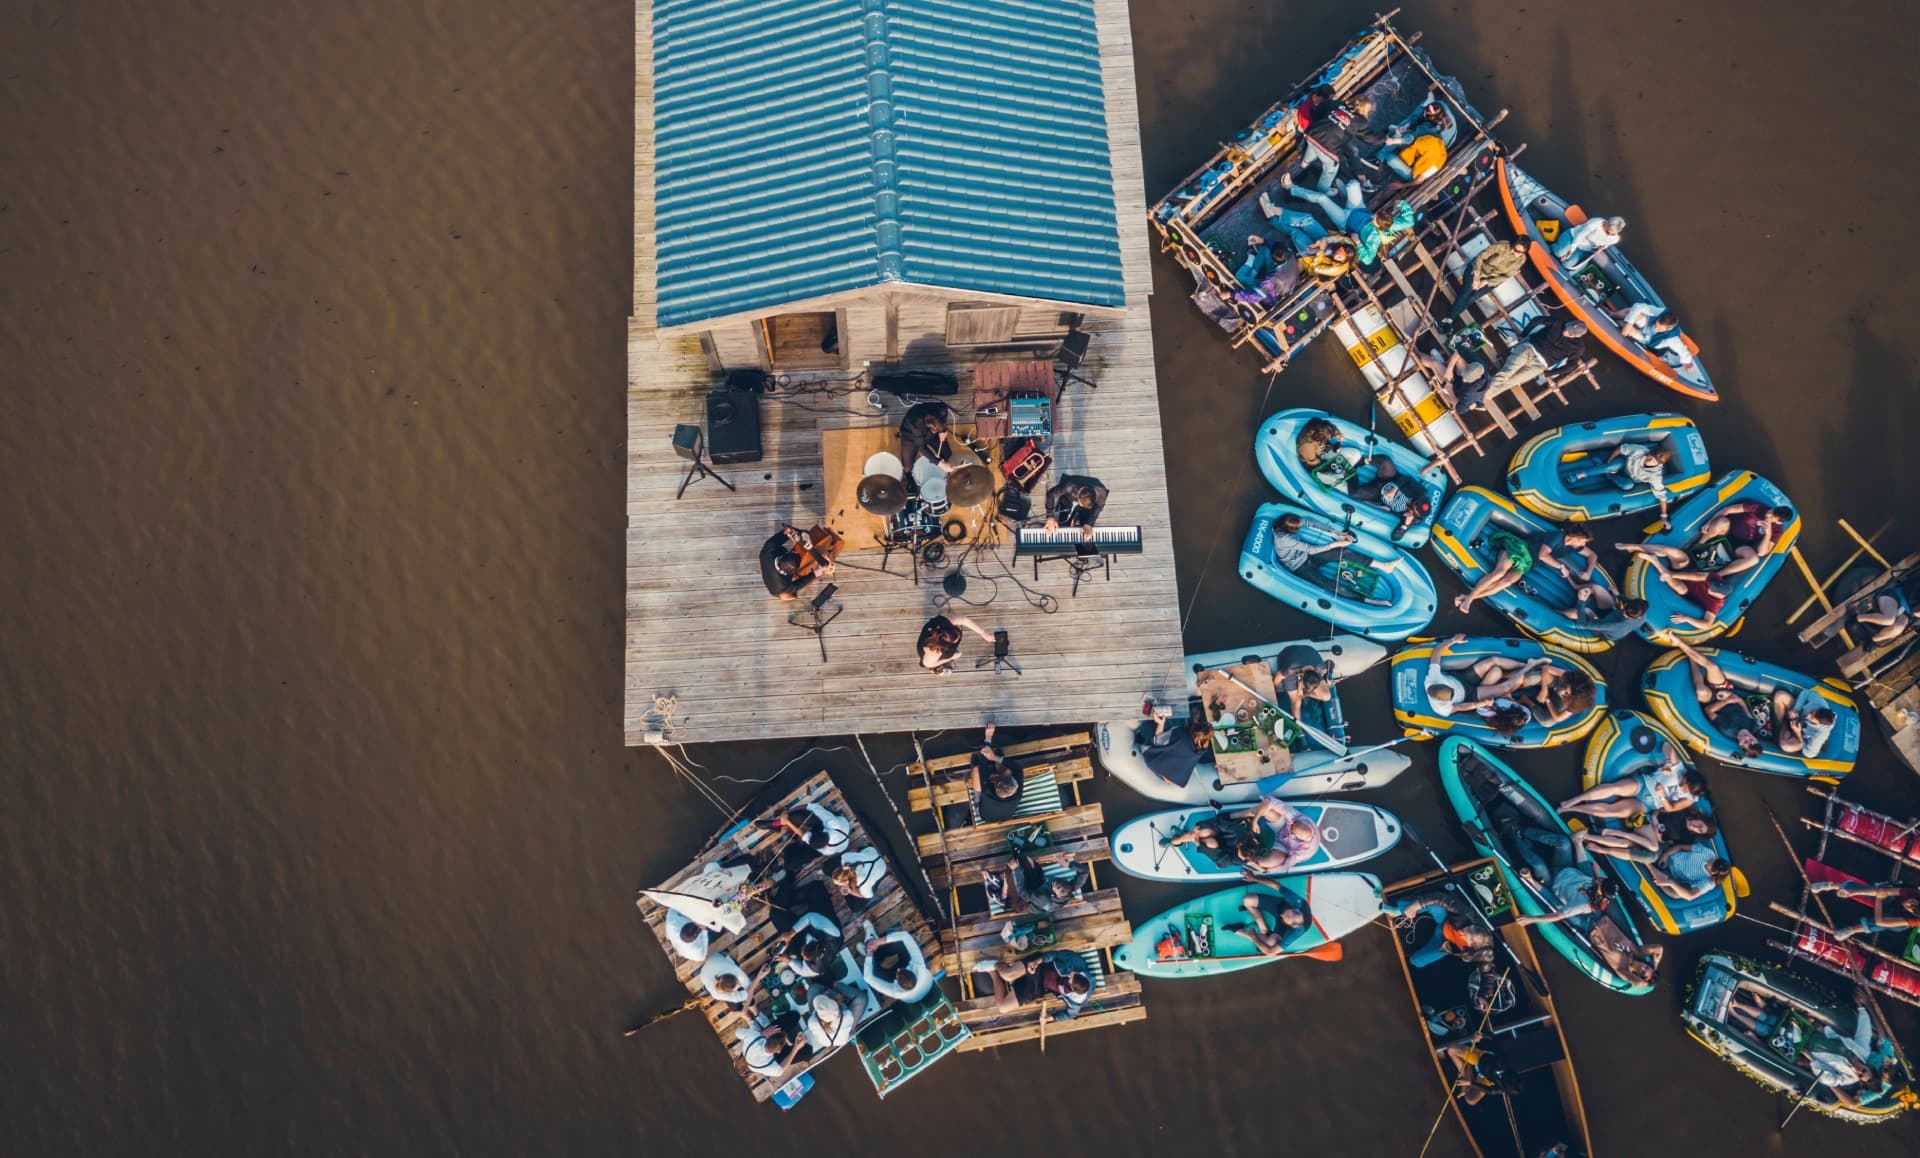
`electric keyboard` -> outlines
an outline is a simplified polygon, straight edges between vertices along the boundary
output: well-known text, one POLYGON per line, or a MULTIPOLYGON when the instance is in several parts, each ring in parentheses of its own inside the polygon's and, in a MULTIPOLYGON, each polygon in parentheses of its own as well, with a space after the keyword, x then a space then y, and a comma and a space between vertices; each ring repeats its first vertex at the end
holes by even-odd
POLYGON ((1091 540, 1083 539, 1082 528, 1074 527, 1050 531, 1040 527, 1024 527, 1016 530, 1015 557, 1054 554, 1088 553, 1093 554, 1135 554, 1143 551, 1141 527, 1096 527, 1091 540))

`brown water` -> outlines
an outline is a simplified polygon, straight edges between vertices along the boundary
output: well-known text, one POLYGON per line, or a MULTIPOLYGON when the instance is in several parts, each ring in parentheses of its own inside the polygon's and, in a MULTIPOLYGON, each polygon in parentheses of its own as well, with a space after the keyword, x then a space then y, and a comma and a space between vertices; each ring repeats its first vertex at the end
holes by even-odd
MULTIPOLYGON (((1384 933, 1355 936, 1343 967, 1273 968, 1205 984, 1152 986, 1145 1024, 944 1063, 882 1104, 844 1058, 794 1115, 750 1105, 703 1025, 683 1016, 623 1041, 621 1027, 684 996, 629 905, 633 887, 678 867, 719 818, 654 757, 620 748, 624 321, 630 293, 631 12, 623 3, 100 3, 14 6, 0 42, 0 464, 0 640, 0 864, 5 874, 0 1115, 10 1154, 709 1153, 744 1144, 773 1152, 1250 1149, 1412 1156, 1441 1103, 1384 933)), ((1406 15, 1484 108, 1513 107, 1503 133, 1547 182, 1633 221, 1633 255, 1683 307, 1731 400, 1700 415, 1718 464, 1763 469, 1807 508, 1812 556, 1835 557, 1837 514, 1873 526, 1912 486, 1918 345, 1909 328, 1914 36, 1899 4, 1834 3, 1767 14, 1729 0, 1683 6, 1423 4, 1406 15)), ((1365 414, 1357 376, 1324 345, 1271 389, 1184 303, 1182 277, 1161 263, 1157 325, 1169 446, 1224 448, 1170 463, 1190 645, 1203 649, 1315 631, 1234 578, 1230 554, 1263 490, 1243 445, 1263 412, 1303 401, 1365 414)), ((1857 1129, 1803 1115, 1776 1137, 1777 1104, 1680 1034, 1672 988, 1639 1002, 1605 994, 1549 959, 1600 1147, 1610 1153, 1914 1153, 1920 1127, 1857 1129)), ((1141 3, 1135 13, 1150 198, 1167 189, 1372 14, 1369 4, 1141 3)), ((1714 779, 1739 857, 1763 895, 1791 881, 1760 807, 1801 808, 1794 786, 1721 770, 1714 779)), ((1460 850, 1423 753, 1384 800, 1448 851, 1460 850)), ((1875 744, 1850 786, 1863 797, 1913 812, 1916 782, 1875 744)), ((1613 368, 1574 416, 1687 404, 1613 368)), ((1801 594, 1786 574, 1754 615, 1743 644, 1774 659, 1814 663, 1770 627, 1801 594)), ((695 752, 714 773, 764 777, 805 744, 695 752)), ((872 816, 885 813, 856 751, 822 755, 872 816)), ((1762 931, 1739 924, 1674 946, 1681 965, 1709 943, 1756 947, 1762 931)), ((1576 753, 1525 761, 1554 790, 1573 783, 1576 753)), ((1170 903, 1172 891, 1128 888, 1137 916, 1170 903)), ((906 755, 900 742, 869 743, 882 768, 906 755)), ((1104 794, 1116 820, 1143 807, 1119 791, 1104 794)), ((1449 1122, 1431 1152, 1465 1150, 1449 1122)), ((1406 849, 1383 872, 1421 867, 1406 849)))

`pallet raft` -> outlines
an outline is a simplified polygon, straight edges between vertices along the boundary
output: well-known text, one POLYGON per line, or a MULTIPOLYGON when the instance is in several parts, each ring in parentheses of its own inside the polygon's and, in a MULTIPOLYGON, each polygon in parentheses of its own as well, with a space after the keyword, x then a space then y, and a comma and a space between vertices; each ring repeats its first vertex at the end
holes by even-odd
POLYGON ((1080 803, 1079 785, 1093 778, 1090 735, 1080 732, 1008 745, 1001 750, 1025 775, 1020 815, 1009 821, 982 824, 971 820, 968 787, 973 749, 913 765, 909 805, 914 813, 931 813, 935 829, 916 838, 922 862, 936 891, 944 891, 953 923, 940 933, 941 967, 961 985, 960 1018, 973 1034, 957 1048, 972 1051, 1140 1020, 1146 1016, 1138 979, 1130 972, 1114 970, 1110 950, 1131 940, 1134 933, 1122 910, 1117 889, 1099 888, 1093 865, 1109 856, 1101 805, 1080 803), (990 906, 981 887, 984 872, 1003 869, 1009 856, 1008 833, 1044 822, 1052 839, 1048 855, 1065 855, 1069 864, 1089 866, 1088 890, 1079 901, 1052 914, 1053 950, 1072 950, 1085 957, 1095 984, 1094 998, 1077 1018, 1040 1021, 1042 1002, 1029 1002, 1005 1013, 997 1010, 990 983, 973 973, 975 965, 1018 955, 1001 938, 1009 914, 990 906), (967 823, 948 824, 942 814, 950 809, 968 814, 967 823))
MULTIPOLYGON (((1835 936, 1836 927, 1851 924, 1867 911, 1860 903, 1810 891, 1804 889, 1797 908, 1771 902, 1772 910, 1795 921, 1793 942, 1769 942, 1790 956, 1820 966, 1868 989, 1911 1005, 1920 1006, 1920 931, 1892 936, 1891 949, 1875 943, 1887 933, 1857 935, 1845 941, 1835 936)), ((1815 784, 1808 790, 1825 801, 1820 818, 1802 818, 1803 824, 1821 834, 1814 853, 1800 867, 1807 883, 1820 879, 1863 883, 1903 883, 1902 873, 1920 867, 1920 819, 1902 820, 1845 800, 1832 790, 1815 784), (1835 841, 1874 855, 1865 881, 1827 863, 1835 841)))
MULTIPOLYGON (((656 886, 667 891, 703 872, 713 862, 749 857, 770 879, 779 875, 778 853, 787 838, 759 827, 756 822, 808 804, 817 804, 847 819, 851 825, 851 851, 879 847, 890 868, 870 904, 857 915, 846 906, 844 898, 834 897, 835 922, 852 940, 863 919, 883 934, 898 928, 912 933, 930 964, 936 960, 940 945, 931 926, 901 882, 898 868, 875 841, 824 770, 766 807, 720 831, 694 862, 656 886)), ((735 1033, 747 1023, 739 1007, 708 999, 698 977, 701 964, 681 959, 669 946, 664 922, 667 910, 644 896, 638 904, 644 919, 674 964, 676 975, 697 1001, 734 1067, 757 1101, 766 1101, 784 1085, 817 1066, 836 1051, 817 1055, 776 1078, 762 1077, 748 1069, 735 1033)), ((748 905, 747 923, 739 933, 713 933, 708 954, 728 953, 750 977, 765 962, 771 942, 779 935, 771 920, 772 908, 758 900, 748 905)), ((833 858, 821 858, 806 869, 808 877, 829 867, 833 858)), ((871 1009, 865 1024, 871 1027, 889 1014, 871 1009)))
POLYGON ((1800 641, 1818 649, 1838 638, 1847 649, 1835 662, 1840 675, 1873 708, 1898 755, 1915 771, 1920 773, 1920 633, 1911 626, 1890 640, 1874 642, 1875 631, 1850 622, 1863 602, 1885 594, 1904 599, 1910 606, 1920 601, 1920 552, 1890 563, 1873 545, 1887 527, 1864 537, 1843 518, 1838 525, 1857 545, 1856 550, 1822 582, 1795 547, 1792 556, 1813 592, 1786 620, 1791 625, 1817 604, 1824 612, 1798 634, 1800 641), (1861 582, 1862 571, 1878 571, 1861 582), (1857 643, 1853 632, 1862 633, 1857 643))

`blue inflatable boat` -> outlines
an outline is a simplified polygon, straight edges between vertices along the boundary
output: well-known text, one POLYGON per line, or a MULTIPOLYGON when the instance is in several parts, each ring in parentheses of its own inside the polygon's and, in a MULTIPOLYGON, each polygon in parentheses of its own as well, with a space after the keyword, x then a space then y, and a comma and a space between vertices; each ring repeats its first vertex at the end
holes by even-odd
POLYGON ((1292 409, 1275 414, 1264 422, 1255 440, 1255 455, 1263 475, 1284 497, 1369 534, 1416 549, 1426 542, 1449 481, 1443 467, 1424 459, 1412 449, 1345 420, 1314 409, 1292 409), (1391 537, 1403 517, 1376 498, 1355 498, 1354 491, 1369 494, 1379 479, 1371 460, 1382 455, 1393 463, 1402 481, 1397 484, 1405 500, 1424 510, 1397 540, 1391 537), (1307 467, 1296 447, 1302 429, 1313 420, 1326 420, 1340 432, 1340 444, 1315 468, 1307 467))
MULTIPOLYGON (((1706 630, 1672 624, 1675 612, 1705 619, 1702 605, 1675 591, 1653 571, 1646 558, 1636 557, 1629 566, 1625 584, 1626 594, 1647 601, 1648 611, 1640 633, 1656 643, 1666 643, 1675 638, 1695 644, 1737 631, 1747 609, 1780 569, 1800 532, 1801 522, 1798 512, 1780 529, 1770 554, 1754 567, 1726 580, 1725 601, 1706 630)), ((1770 507, 1791 506, 1785 494, 1771 482, 1752 471, 1731 471, 1671 511, 1670 530, 1647 536, 1644 542, 1694 550, 1711 547, 1697 542, 1701 528, 1730 503, 1753 500, 1770 507)))
MULTIPOLYGON (((1583 788, 1588 789, 1659 768, 1666 760, 1665 749, 1670 745, 1691 772, 1682 747, 1650 717, 1624 708, 1607 715, 1591 735, 1585 752, 1583 788)), ((1610 863, 1658 929, 1674 935, 1724 923, 1734 912, 1740 876, 1734 872, 1720 887, 1692 900, 1681 900, 1656 885, 1643 863, 1609 857, 1610 863)), ((1732 864, 1723 831, 1717 829, 1710 840, 1720 858, 1732 864)), ((1703 795, 1692 808, 1700 813, 1713 818, 1712 802, 1703 795)), ((1616 819, 1588 821, 1602 829, 1619 827, 1624 823, 1616 819)))
MULTIPOLYGON (((1488 574, 1502 553, 1488 542, 1490 534, 1503 531, 1536 544, 1546 542, 1560 550, 1560 529, 1515 505, 1512 501, 1483 488, 1467 487, 1454 494, 1434 527, 1433 546, 1440 559, 1470 587, 1488 574)), ((1607 650, 1615 641, 1563 613, 1576 607, 1575 582, 1551 567, 1536 564, 1518 583, 1481 600, 1509 617, 1521 630, 1548 643, 1574 652, 1593 653, 1607 650)), ((1619 598, 1619 588, 1603 566, 1595 566, 1590 582, 1619 598)))
POLYGON ((1520 505, 1548 519, 1564 522, 1603 519, 1656 508, 1659 502, 1649 488, 1636 484, 1626 490, 1602 474, 1602 466, 1623 442, 1668 450, 1672 456, 1662 472, 1671 505, 1707 484, 1712 476, 1703 438, 1693 422, 1676 414, 1630 414, 1616 418, 1568 425, 1535 436, 1522 445, 1510 463, 1507 490, 1520 505))
POLYGON ((1599 672, 1583 657, 1530 639, 1479 637, 1456 643, 1449 639, 1422 643, 1399 652, 1390 664, 1394 714, 1408 736, 1424 739, 1447 733, 1467 735, 1489 746, 1512 748, 1540 748, 1566 744, 1587 735, 1606 713, 1606 686, 1599 672), (1595 690, 1593 705, 1553 725, 1540 720, 1535 688, 1523 689, 1515 698, 1536 715, 1512 735, 1501 735, 1478 712, 1468 711, 1444 715, 1434 710, 1425 688, 1429 667, 1438 649, 1442 649, 1441 672, 1459 681, 1471 697, 1479 680, 1471 669, 1490 657, 1521 663, 1544 657, 1563 670, 1579 670, 1592 682, 1595 690))
POLYGON ((1748 757, 1709 720, 1695 690, 1690 661, 1678 650, 1667 652, 1651 663, 1643 677, 1643 691, 1652 714, 1689 748, 1725 763, 1773 774, 1800 777, 1835 783, 1856 765, 1861 737, 1861 720, 1857 704, 1838 679, 1821 680, 1724 649, 1701 649, 1701 653, 1719 665, 1735 688, 1757 710, 1764 708, 1770 720, 1772 692, 1783 689, 1792 692, 1797 702, 1805 692, 1823 701, 1837 716, 1831 733, 1814 756, 1785 753, 1761 737, 1765 746, 1758 756, 1748 757))
POLYGON ((1291 513, 1304 520, 1299 536, 1311 549, 1331 544, 1343 534, 1342 529, 1323 515, 1278 502, 1261 505, 1243 543, 1239 568, 1243 579, 1283 603, 1368 639, 1398 641, 1425 627, 1435 615, 1437 597, 1433 579, 1409 553, 1396 545, 1360 533, 1352 543, 1315 553, 1297 573, 1279 564, 1274 555, 1274 520, 1291 513))

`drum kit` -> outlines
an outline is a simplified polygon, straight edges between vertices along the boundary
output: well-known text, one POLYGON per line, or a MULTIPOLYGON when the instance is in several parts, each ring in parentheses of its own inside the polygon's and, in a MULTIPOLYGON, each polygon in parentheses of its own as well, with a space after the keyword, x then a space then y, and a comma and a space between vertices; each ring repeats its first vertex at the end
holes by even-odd
POLYGON ((955 505, 970 509, 991 500, 995 492, 993 475, 977 451, 963 443, 956 443, 947 464, 954 466, 950 472, 928 456, 916 461, 913 473, 917 495, 910 495, 905 484, 905 469, 898 456, 884 451, 868 457, 855 495, 860 508, 888 519, 887 538, 891 540, 944 537, 956 540, 965 536, 964 521, 945 518, 955 505))

